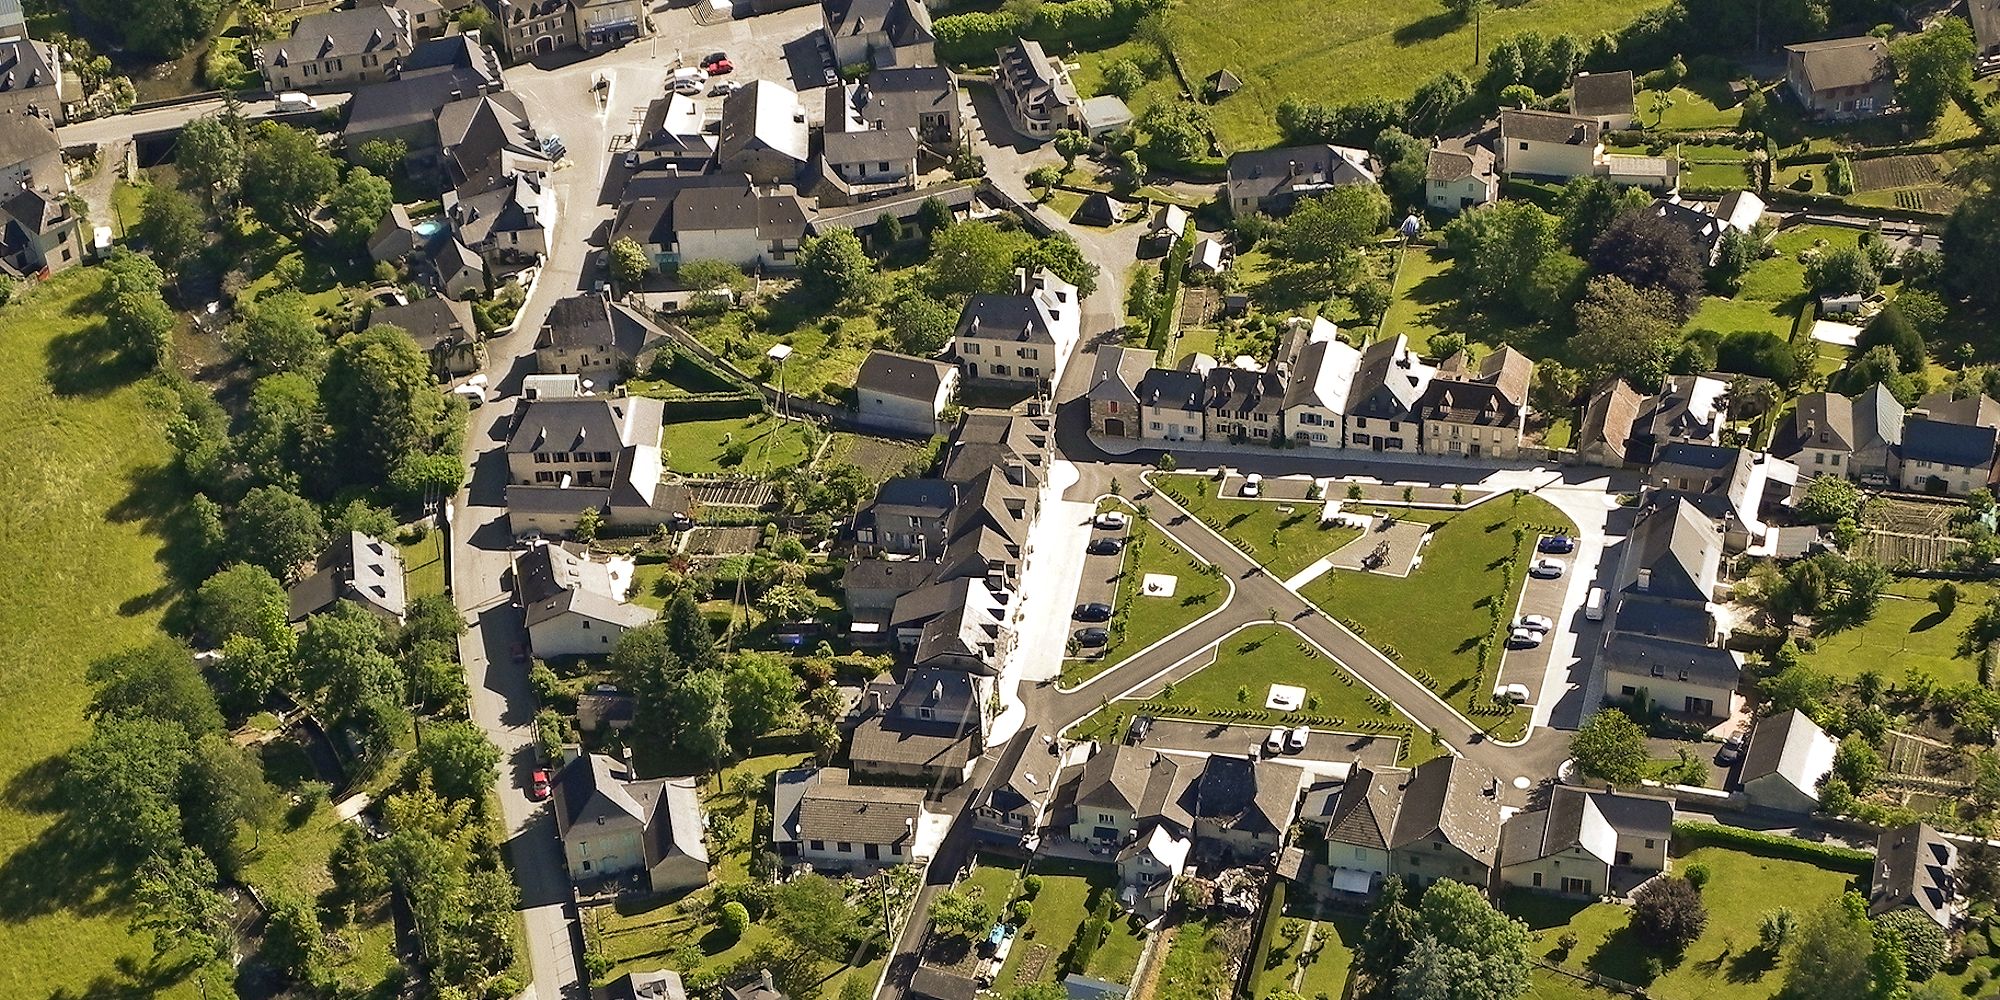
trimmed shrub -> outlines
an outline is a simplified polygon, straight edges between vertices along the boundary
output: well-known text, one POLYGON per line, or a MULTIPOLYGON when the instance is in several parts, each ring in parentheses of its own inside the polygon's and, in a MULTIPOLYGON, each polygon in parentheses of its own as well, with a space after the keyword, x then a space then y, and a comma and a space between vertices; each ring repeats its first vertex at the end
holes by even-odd
POLYGON ((1717 824, 1676 820, 1672 831, 1676 850, 1687 851, 1703 846, 1718 846, 1736 849, 1760 856, 1801 861, 1855 874, 1868 873, 1874 860, 1873 854, 1865 851, 1717 824))

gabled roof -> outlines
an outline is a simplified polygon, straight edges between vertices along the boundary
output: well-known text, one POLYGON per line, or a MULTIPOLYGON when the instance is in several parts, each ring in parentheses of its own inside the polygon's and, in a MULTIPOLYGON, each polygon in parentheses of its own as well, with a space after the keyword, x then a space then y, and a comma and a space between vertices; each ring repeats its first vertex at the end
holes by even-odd
POLYGON ((860 36, 880 32, 886 35, 891 46, 901 48, 935 41, 930 13, 922 0, 822 0, 822 14, 828 33, 836 39, 844 35, 860 36))
POLYGON ((1548 807, 1519 813, 1509 819, 1503 828, 1500 855, 1501 866, 1535 861, 1580 848, 1607 866, 1617 864, 1617 842, 1620 837, 1638 837, 1662 840, 1669 838, 1675 810, 1672 800, 1612 791, 1595 791, 1559 784, 1552 789, 1548 807))
POLYGON ((1059 304, 1056 309, 1074 307, 1075 289, 1044 270, 1033 279, 1022 276, 1024 291, 1007 294, 981 294, 970 297, 962 309, 955 336, 1018 341, 1051 345, 1055 343, 1054 317, 1050 304, 1051 296, 1059 304), (1036 280, 1053 281, 1054 285, 1048 288, 1035 287, 1030 284, 1036 280))
POLYGON ((1918 822, 1884 831, 1878 839, 1875 863, 1870 874, 1869 913, 1876 916, 1905 907, 1914 907, 1948 930, 1953 922, 1953 905, 1959 894, 1957 872, 1959 848, 1927 823, 1918 822))
POLYGON ((1300 793, 1302 773, 1296 768, 1267 762, 1254 756, 1216 753, 1208 755, 1188 792, 1182 796, 1195 820, 1216 822, 1228 829, 1258 834, 1280 834, 1290 826, 1300 793))
POLYGON ((1106 346, 1096 352, 1087 398, 1095 401, 1117 402, 1129 406, 1138 406, 1138 388, 1146 373, 1156 362, 1158 352, 1137 348, 1106 346))
POLYGON ((1394 337, 1381 339, 1370 345, 1362 352, 1358 368, 1349 391, 1350 415, 1396 419, 1407 417, 1434 375, 1435 369, 1424 363, 1408 346, 1407 338, 1400 334, 1394 337))
POLYGON ((1984 53, 2000 45, 2000 0, 1967 0, 1967 8, 1979 52, 1984 53))
POLYGON ((812 773, 799 799, 795 835, 798 840, 842 841, 865 844, 913 844, 915 827, 922 814, 923 789, 903 787, 851 786, 847 769, 824 768, 812 773))
POLYGON ((1459 850, 1489 866, 1496 857, 1499 834, 1499 804, 1495 795, 1498 779, 1481 766, 1463 758, 1445 756, 1427 762, 1410 772, 1392 833, 1391 849, 1400 849, 1436 834, 1459 850))
POLYGON ((1536 110, 1509 109, 1500 111, 1498 118, 1501 141, 1526 141, 1588 147, 1597 146, 1600 135, 1600 125, 1595 119, 1562 113, 1536 110))
POLYGON ((1905 460, 1927 461, 1949 466, 1983 468, 1993 465, 1996 443, 1996 429, 1992 427, 1954 423, 1915 417, 1906 421, 1901 449, 1905 460))
POLYGON ((1852 398, 1821 392, 1800 397, 1791 417, 1775 438, 1772 454, 1788 459, 1807 448, 1854 452, 1885 445, 1899 445, 1902 439, 1907 412, 1881 382, 1852 398))
POLYGON ((1612 72, 1580 73, 1574 78, 1571 105, 1573 113, 1580 116, 1605 117, 1634 114, 1634 77, 1630 70, 1612 72))
POLYGON ((1646 397, 1622 379, 1612 379, 1597 390, 1585 405, 1582 426, 1578 434, 1578 448, 1600 447, 1621 464, 1629 459, 1633 428, 1646 397))
POLYGON ((687 994, 680 974, 674 970, 661 969, 648 972, 633 972, 619 978, 605 988, 605 1000, 687 1000, 687 994))
POLYGON ((1181 802, 1179 792, 1194 778, 1195 768, 1169 755, 1145 748, 1119 745, 1101 751, 1086 762, 1079 778, 1074 801, 1079 806, 1099 806, 1131 812, 1137 825, 1152 820, 1165 820, 1183 831, 1191 827, 1192 816, 1181 802))
POLYGON ((1240 152, 1232 155, 1227 162, 1228 181, 1232 187, 1245 188, 1261 198, 1289 192, 1310 192, 1360 184, 1373 185, 1378 181, 1368 166, 1369 155, 1365 150, 1324 144, 1240 152))
POLYGON ((654 610, 620 600, 607 565, 562 545, 546 543, 530 547, 515 558, 515 591, 524 609, 525 623, 531 627, 569 613, 627 628, 639 627, 654 619, 654 610))
POLYGON ((1882 80, 1892 77, 1893 73, 1887 42, 1872 35, 1793 44, 1785 47, 1788 58, 1798 60, 1806 86, 1816 93, 1842 88, 1869 87, 1882 80))
POLYGON ((1327 822, 1327 837, 1330 841, 1378 850, 1388 850, 1393 838, 1393 829, 1402 798, 1402 774, 1380 774, 1372 769, 1358 766, 1351 769, 1335 800, 1332 813, 1327 822))
POLYGON ((797 93, 780 83, 760 78, 724 97, 717 149, 718 162, 725 164, 743 153, 761 150, 776 151, 802 164, 809 158, 808 129, 797 93))
POLYGON ((1147 371, 1139 382, 1137 393, 1142 405, 1167 409, 1177 409, 1198 415, 1204 411, 1205 393, 1202 376, 1192 371, 1173 369, 1152 368, 1147 371))
POLYGON ((1487 426, 1514 426, 1519 424, 1526 408, 1528 387, 1534 363, 1524 355, 1510 347, 1503 347, 1487 356, 1476 376, 1465 371, 1466 358, 1463 352, 1445 360, 1413 408, 1424 419, 1487 426))
MULTIPOLYGON (((18 110, 0 111, 0 166, 18 165, 46 156, 59 153, 61 147, 51 118, 30 115, 18 110)), ((52 184, 60 179, 55 177, 32 178, 35 184, 52 184)))
POLYGON ((1712 600, 1719 575, 1722 541, 1712 521, 1682 495, 1671 495, 1651 506, 1636 523, 1625 541, 1626 554, 1620 565, 1617 586, 1620 591, 1643 594, 1661 600, 1707 603, 1712 600))
POLYGON ((1940 390, 1923 397, 1909 410, 1913 414, 1921 412, 1933 420, 1977 426, 2000 427, 2000 402, 1982 393, 1956 398, 1949 390, 1940 390))
POLYGON ((1738 781, 1743 784, 1775 774, 1808 797, 1817 797, 1819 783, 1831 769, 1837 744, 1802 710, 1792 709, 1779 714, 1759 719, 1754 726, 1740 766, 1738 781))
POLYGON ((351 531, 333 541, 317 562, 315 572, 289 589, 290 620, 299 621, 330 607, 338 600, 351 600, 379 613, 401 619, 407 608, 405 570, 400 551, 394 546, 358 531, 351 531))
POLYGON ((1359 350, 1339 339, 1337 327, 1323 318, 1314 318, 1305 346, 1299 351, 1296 368, 1290 373, 1281 404, 1286 410, 1300 406, 1309 406, 1338 414, 1345 414, 1362 355, 1359 350))
MULTIPOLYGON (((478 44, 471 36, 455 35, 419 43, 401 62, 400 74, 394 79, 360 88, 346 106, 347 118, 342 135, 350 142, 365 141, 366 137, 386 131, 435 123, 437 112, 448 103, 473 95, 505 88, 505 82, 498 56, 490 47, 478 44)), ((426 145, 413 141, 414 147, 426 145)))
POLYGON ((18 93, 46 88, 58 88, 60 83, 60 69, 56 52, 53 45, 23 37, 0 42, 0 93, 18 93))
POLYGON ((362 6, 307 15, 296 22, 289 38, 264 44, 260 56, 268 66, 288 66, 295 62, 308 62, 340 57, 357 57, 364 54, 395 50, 408 46, 409 36, 406 13, 393 6, 362 6))
POLYGON ((568 762, 557 775, 555 785, 556 813, 562 836, 575 826, 609 823, 644 825, 648 819, 657 791, 656 782, 634 781, 623 762, 604 754, 586 753, 568 762))
POLYGON ((957 505, 960 494, 960 484, 937 479, 909 477, 896 477, 884 481, 879 487, 872 503, 874 507, 912 508, 939 515, 947 514, 957 505))
POLYGON ((952 365, 931 359, 920 358, 877 349, 867 355, 857 375, 856 387, 861 390, 923 401, 927 404, 935 400, 941 387, 954 369, 952 365))

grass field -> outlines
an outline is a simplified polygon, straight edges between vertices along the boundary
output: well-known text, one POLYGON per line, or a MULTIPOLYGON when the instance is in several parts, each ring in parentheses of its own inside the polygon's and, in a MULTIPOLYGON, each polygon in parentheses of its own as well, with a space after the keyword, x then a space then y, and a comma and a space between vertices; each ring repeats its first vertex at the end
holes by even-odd
MULTIPOLYGON (((1421 82, 1449 68, 1475 76, 1473 25, 1448 16, 1439 0, 1407 0, 1393 4, 1364 0, 1218 0, 1210 3, 1177 5, 1167 16, 1176 52, 1187 78, 1197 81, 1224 67, 1243 79, 1243 89, 1209 109, 1217 132, 1226 148, 1236 150, 1270 146, 1279 140, 1273 112, 1285 96, 1337 104, 1372 96, 1406 98, 1421 82)), ((1595 0, 1537 0, 1514 7, 1495 7, 1485 13, 1481 27, 1484 45, 1529 30, 1588 39, 1622 26, 1634 16, 1634 7, 1595 0)))
POLYGON ((1466 302, 1461 281, 1451 272, 1451 257, 1444 250, 1413 246, 1402 252, 1400 270, 1394 282, 1394 297, 1382 323, 1382 336, 1406 335, 1415 352, 1429 357, 1431 338, 1444 333, 1456 333, 1475 343, 1490 345, 1510 344, 1534 357, 1563 356, 1567 345, 1551 336, 1546 325, 1488 315, 1466 302))
POLYGON ((1838 898, 1853 881, 1848 875, 1796 861, 1770 859, 1721 848, 1701 848, 1674 862, 1679 870, 1697 861, 1709 867, 1712 879, 1701 892, 1709 914, 1706 929, 1677 964, 1649 983, 1646 964, 1649 953, 1627 927, 1630 907, 1601 903, 1588 905, 1529 893, 1514 892, 1503 899, 1502 910, 1526 920, 1531 930, 1539 933, 1538 956, 1566 968, 1591 971, 1645 987, 1657 1000, 1762 1000, 1777 993, 1788 958, 1772 956, 1758 946, 1758 926, 1763 913, 1784 904, 1802 919, 1815 908, 1838 898), (1555 943, 1564 929, 1577 935, 1579 944, 1564 957, 1555 943))
MULTIPOLYGON (((9 652, 0 673, 11 696, 0 704, 0 922, 0 995, 21 997, 137 995, 192 998, 200 992, 170 954, 163 964, 153 961, 150 942, 128 931, 129 910, 122 886, 63 813, 55 785, 65 751, 87 733, 85 668, 94 659, 157 637, 159 616, 176 591, 169 581, 167 538, 184 537, 162 411, 149 388, 131 382, 139 373, 114 361, 88 299, 102 284, 96 269, 74 269, 41 286, 17 285, 15 303, 0 311, 0 417, 31 435, 34 445, 0 468, 0 495, 7 497, 7 527, 0 538, 0 634, 7 636, 9 652)), ((226 965, 207 970, 213 986, 228 981, 226 965)))
POLYGON ((1961 635, 1995 593, 1991 585, 1960 581, 1960 598, 1951 616, 1943 616, 1927 596, 1938 585, 1934 581, 1908 579, 1892 581, 1874 617, 1860 626, 1817 639, 1816 649, 1802 658, 1806 665, 1847 681, 1871 669, 1891 681, 1899 681, 1907 669, 1923 670, 1942 684, 1977 684, 1978 677, 1977 659, 1956 656, 1961 635))
POLYGON ((1319 501, 1286 502, 1215 497, 1216 482, 1200 475, 1156 476, 1152 482, 1199 518, 1205 521, 1279 579, 1285 580, 1361 535, 1359 529, 1337 526, 1323 526, 1319 519, 1319 501))
MULTIPOLYGON (((1533 526, 1553 527, 1574 534, 1574 525, 1548 502, 1529 495, 1516 506, 1503 497, 1455 514, 1415 510, 1399 514, 1399 518, 1444 521, 1424 551, 1423 563, 1406 578, 1342 571, 1328 573, 1302 588, 1302 594, 1335 617, 1359 626, 1367 642, 1396 659, 1400 667, 1414 676, 1430 675, 1440 696, 1458 707, 1490 705, 1490 691, 1474 689, 1478 668, 1477 650, 1490 625, 1488 603, 1496 599, 1507 602, 1502 612, 1511 614, 1531 551, 1533 526), (1502 561, 1515 549, 1514 527, 1529 527, 1512 592, 1502 593, 1502 561)), ((1525 713, 1518 711, 1498 727, 1503 731, 1525 723, 1525 713)))
POLYGON ((810 425, 796 421, 782 421, 767 412, 750 416, 666 424, 662 431, 661 447, 666 451, 665 463, 670 470, 688 474, 717 473, 762 474, 800 466, 810 458, 810 425), (746 443, 749 448, 739 461, 732 461, 727 449, 736 442, 746 443))
POLYGON ((1245 918, 1224 918, 1209 912, 1200 919, 1183 923, 1176 930, 1159 975, 1153 1000, 1209 1000, 1228 995, 1232 984, 1228 980, 1228 970, 1252 945, 1253 931, 1245 918))
POLYGON ((1205 565, 1183 550, 1154 525, 1136 520, 1131 526, 1116 602, 1116 613, 1123 617, 1123 632, 1093 658, 1066 661, 1062 681, 1071 685, 1093 677, 1187 624, 1221 607, 1228 585, 1221 577, 1204 573, 1205 565), (1139 591, 1146 573, 1168 574, 1176 577, 1175 593, 1170 597, 1143 596, 1139 591))
POLYGON ((1788 228, 1770 242, 1774 255, 1754 262, 1743 277, 1737 294, 1730 298, 1706 296, 1684 328, 1690 330, 1708 329, 1724 334, 1744 330, 1761 330, 1789 340, 1798 313, 1807 300, 1804 265, 1796 258, 1800 252, 1823 243, 1828 248, 1857 245, 1859 230, 1813 225, 1788 228))
MULTIPOLYGON (((1032 912, 994 985, 1002 994, 1034 982, 1061 982, 1060 958, 1069 951, 1088 916, 1092 892, 1117 892, 1117 870, 1108 864, 1090 864, 1038 858, 1030 872, 1042 879, 1040 892, 1032 901, 1032 912), (1039 946, 1047 951, 1039 976, 1030 978, 1031 970, 1023 968, 1039 946)), ((1117 983, 1130 983, 1144 940, 1125 920, 1113 919, 1109 933, 1091 959, 1085 975, 1117 983)), ((1017 862, 983 855, 971 882, 982 887, 984 900, 997 914, 1013 896, 1020 873, 1017 862)))
POLYGON ((1214 663, 1172 686, 1172 693, 1151 699, 1181 708, 1186 716, 1197 717, 1212 709, 1248 713, 1229 721, 1246 725, 1270 725, 1286 720, 1287 714, 1263 709, 1269 687, 1274 684, 1301 686, 1307 690, 1306 715, 1332 718, 1339 721, 1314 724, 1365 734, 1382 732, 1382 727, 1402 726, 1412 735, 1410 764, 1419 763, 1435 755, 1428 738, 1415 722, 1391 705, 1385 708, 1371 689, 1358 682, 1344 666, 1323 655, 1288 628, 1276 625, 1253 626, 1222 640, 1214 663))
POLYGON ((1634 105, 1638 122, 1645 127, 1672 130, 1734 129, 1741 120, 1741 107, 1732 105, 1725 107, 1721 103, 1731 101, 1726 82, 1690 81, 1666 92, 1672 103, 1665 111, 1663 117, 1656 118, 1652 105, 1658 91, 1642 90, 1637 93, 1634 105))
POLYGON ((407 595, 413 597, 429 594, 443 594, 447 587, 443 541, 444 532, 432 529, 420 540, 399 546, 404 563, 407 595))

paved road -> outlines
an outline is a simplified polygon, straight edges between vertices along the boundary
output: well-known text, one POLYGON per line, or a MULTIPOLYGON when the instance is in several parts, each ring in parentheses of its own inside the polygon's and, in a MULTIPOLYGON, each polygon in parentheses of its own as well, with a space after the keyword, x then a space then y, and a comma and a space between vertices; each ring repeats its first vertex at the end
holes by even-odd
MULTIPOLYGON (((220 111, 227 102, 218 98, 79 122, 59 128, 59 138, 65 146, 103 143, 144 134, 175 130, 194 120, 220 111)), ((250 118, 267 117, 275 112, 275 98, 242 102, 243 113, 250 118)), ((341 107, 351 98, 350 92, 313 94, 321 109, 341 107)))

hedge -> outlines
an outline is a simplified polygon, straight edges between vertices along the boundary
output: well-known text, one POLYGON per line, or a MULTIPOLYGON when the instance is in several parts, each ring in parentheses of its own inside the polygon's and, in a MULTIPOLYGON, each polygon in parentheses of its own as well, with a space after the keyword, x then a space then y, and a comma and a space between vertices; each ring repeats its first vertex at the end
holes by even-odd
POLYGON ((1725 825, 1690 821, 1675 821, 1672 828, 1675 848, 1681 852, 1703 846, 1727 847, 1766 857, 1801 861, 1855 874, 1866 874, 1871 868, 1876 857, 1870 852, 1725 825))
POLYGON ((1017 38, 1029 38, 1051 47, 1073 43, 1083 48, 1098 48, 1126 37, 1140 18, 1166 6, 1161 0, 1072 0, 1042 4, 1032 17, 1009 11, 971 12, 937 18, 933 26, 938 55, 947 61, 965 65, 989 65, 998 49, 1013 43, 1017 38))
POLYGON ((1252 951, 1247 984, 1253 998, 1263 996, 1265 992, 1261 980, 1265 971, 1269 955, 1284 919, 1284 910, 1287 894, 1287 884, 1281 880, 1273 880, 1270 896, 1265 907, 1265 917, 1252 951))
POLYGON ((1151 323, 1147 347, 1164 355, 1172 338, 1174 324, 1179 310, 1179 294, 1187 261, 1191 255, 1193 244, 1193 231, 1191 230, 1174 243, 1164 264, 1164 278, 1151 323))
POLYGON ((751 415, 764 410, 764 399, 761 394, 730 394, 695 398, 662 399, 664 423, 671 423, 717 419, 751 415))

